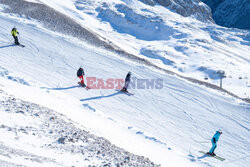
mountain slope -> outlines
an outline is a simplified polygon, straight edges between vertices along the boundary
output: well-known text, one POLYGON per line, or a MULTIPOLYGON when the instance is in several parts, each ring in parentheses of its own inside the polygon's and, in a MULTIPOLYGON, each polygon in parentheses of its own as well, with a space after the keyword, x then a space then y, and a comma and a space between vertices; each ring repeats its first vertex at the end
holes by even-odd
MULTIPOLYGON (((207 150, 211 147, 210 140, 214 132, 220 128, 224 132, 220 140, 216 153, 226 158, 226 166, 248 166, 249 162, 248 153, 250 143, 249 128, 249 105, 225 94, 186 81, 150 68, 142 64, 125 59, 111 52, 86 44, 81 41, 71 37, 66 37, 46 29, 42 28, 41 24, 29 19, 1 13, 0 22, 6 26, 1 26, 0 41, 1 45, 0 60, 1 89, 17 98, 44 106, 63 114, 68 118, 85 127, 96 135, 104 137, 114 144, 135 154, 147 157, 155 163, 164 166, 223 166, 223 163, 199 154, 198 150, 207 150), (119 79, 124 77, 128 71, 132 71, 132 75, 138 79, 163 79, 163 89, 131 89, 135 96, 128 96, 118 93, 112 89, 94 89, 87 91, 77 87, 76 69, 83 64, 87 76, 92 76, 101 79, 115 78, 119 79), (22 42, 27 47, 23 48, 10 45, 12 40, 8 32, 14 25, 18 26, 22 42)), ((7 138, 2 138, 2 142, 6 142, 7 138)), ((140 87, 140 82, 135 85, 140 87)))
MULTIPOLYGON (((107 1, 91 0, 86 1, 76 0, 78 1, 67 0, 62 3, 58 0, 53 1, 45 0, 40 1, 73 19, 82 26, 101 36, 112 44, 126 52, 126 57, 139 57, 156 66, 166 70, 170 70, 181 75, 190 77, 210 83, 215 85, 219 85, 219 78, 217 72, 221 70, 225 71, 227 77, 223 81, 223 88, 243 98, 249 98, 249 65, 250 40, 249 31, 229 29, 221 27, 211 23, 202 23, 193 18, 184 17, 170 10, 170 6, 164 6, 157 4, 154 6, 134 0, 130 1, 117 1, 111 0, 107 1)), ((117 54, 124 55, 119 49, 117 54)), ((178 4, 182 1, 172 1, 178 4)), ((135 61, 144 62, 141 60, 132 59, 135 61)), ((197 2, 198 1, 192 1, 192 4, 197 2)))
POLYGON ((161 5, 181 15, 185 17, 189 17, 191 16, 201 21, 208 22, 213 22, 210 9, 205 5, 199 2, 201 1, 198 0, 138 0, 146 4, 153 6, 157 5, 161 5))
POLYGON ((250 2, 247 0, 233 0, 229 1, 223 0, 201 0, 205 3, 212 9, 213 17, 216 23, 222 26, 229 27, 244 29, 250 29, 250 22, 249 24, 250 16, 250 2))

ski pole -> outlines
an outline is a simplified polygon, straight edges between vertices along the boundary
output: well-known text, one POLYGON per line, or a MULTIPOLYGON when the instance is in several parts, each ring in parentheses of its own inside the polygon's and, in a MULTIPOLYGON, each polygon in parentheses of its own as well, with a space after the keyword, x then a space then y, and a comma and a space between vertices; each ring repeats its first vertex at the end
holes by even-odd
POLYGON ((22 43, 21 36, 19 33, 19 43, 22 43))

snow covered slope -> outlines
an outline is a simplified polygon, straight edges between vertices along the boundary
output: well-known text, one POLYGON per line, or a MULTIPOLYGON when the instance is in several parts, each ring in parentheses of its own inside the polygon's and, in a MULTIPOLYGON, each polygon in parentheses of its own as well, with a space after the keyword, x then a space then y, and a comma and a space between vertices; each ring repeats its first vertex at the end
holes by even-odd
MULTIPOLYGON (((13 95, 17 98, 44 106, 63 114, 68 118, 95 134, 104 137, 117 146, 125 149, 131 153, 147 157, 155 163, 165 166, 249 166, 250 162, 249 155, 250 138, 249 127, 250 105, 225 94, 192 83, 172 75, 168 75, 142 64, 126 59, 108 51, 87 44, 77 39, 44 29, 39 22, 12 14, 1 13, 0 18, 1 25, 0 30, 0 88, 9 94, 13 95), (114 78, 123 78, 129 70, 137 79, 163 79, 163 89, 131 89, 135 96, 128 96, 111 89, 94 89, 87 91, 77 86, 76 71, 82 64, 87 75, 103 79, 114 78), (222 129, 223 133, 220 139, 216 153, 227 159, 223 162, 200 154, 199 150, 209 150, 211 146, 210 139, 217 129, 222 129), (12 39, 9 32, 14 25, 19 27, 21 42, 27 46, 23 48, 12 45, 12 39)), ((194 41, 191 37, 202 35, 206 32, 213 32, 237 39, 235 43, 228 40, 214 44, 214 39, 210 41, 209 46, 219 52, 219 57, 227 48, 233 53, 246 53, 249 49, 245 40, 246 31, 233 31, 212 25, 207 26, 198 22, 182 18, 182 21, 191 22, 187 25, 180 23, 187 32, 187 48, 195 48, 190 41, 194 41), (199 28, 192 27, 188 28, 192 23, 196 24, 199 28), (208 30, 200 30, 201 26, 208 30)), ((169 46, 179 46, 184 39, 180 30, 174 29, 169 41, 140 40, 129 35, 115 32, 93 29, 98 33, 108 36, 113 41, 134 53, 137 53, 137 46, 146 49, 147 42, 161 48, 157 45, 169 44, 168 49, 175 49, 169 46), (120 34, 120 43, 116 42, 120 34)), ((248 58, 239 54, 233 57, 229 53, 225 58, 232 58, 228 61, 234 60, 235 64, 239 63, 235 68, 243 71, 249 68, 248 58)), ((187 60, 199 61, 200 56, 184 51, 180 46, 180 61, 184 53, 187 60)), ((57 2, 54 6, 58 10, 62 10, 71 17, 80 15, 70 13, 73 11, 62 8, 70 4, 61 7, 57 2)), ((95 23, 97 27, 109 27, 103 22, 89 22, 88 27, 95 23)), ((217 55, 210 55, 217 64, 223 63, 217 55)), ((203 49, 207 51, 206 42, 197 40, 198 44, 204 43, 203 49)), ((2 137, 1 142, 7 146, 8 138, 2 137)), ((24 145, 20 144, 18 147, 14 145, 14 149, 23 149, 24 145)), ((95 20, 83 13, 88 21, 95 20)), ((87 23, 80 16, 81 24, 87 23)), ((229 69, 234 73, 234 68, 228 65, 229 69)), ((158 55, 157 49, 150 46, 158 55)), ((160 62, 155 63, 165 68, 160 62)), ((175 18, 181 18, 177 14, 175 18)), ((1 113, 5 112, 1 107, 1 113)), ((3 137, 4 131, 0 131, 3 137)), ((173 22, 171 26, 178 23, 173 22)), ((109 6, 106 11, 110 11, 109 6)), ((172 13, 167 13, 171 17, 172 13)), ((15 141, 13 136, 11 141, 15 141)), ((49 1, 53 3, 58 1, 49 1)), ((158 10, 157 7, 152 9, 158 10)), ((178 52, 172 51, 173 54, 178 52)), ((76 167, 78 164, 73 163, 76 167)))
MULTIPOLYGON (((249 64, 250 42, 250 35, 249 31, 220 27, 212 23, 203 23, 196 20, 195 17, 184 17, 171 11, 171 6, 175 5, 180 6, 182 1, 171 1, 173 5, 164 7, 155 2, 159 1, 152 1, 154 5, 147 5, 146 1, 128 0, 110 0, 108 1, 92 0, 85 1, 81 0, 64 0, 63 2, 59 0, 40 0, 40 1, 71 18, 83 27, 98 35, 100 39, 106 40, 120 48, 139 57, 147 60, 157 66, 185 76, 192 77, 219 86, 220 82, 217 72, 221 70, 225 72, 226 77, 223 81, 223 88, 243 98, 249 98, 249 75, 250 68, 249 64)), ((57 29, 66 34, 70 33, 74 36, 77 36, 81 39, 93 42, 93 37, 89 38, 84 35, 75 32, 77 26, 68 27, 62 31, 62 26, 54 24, 51 29, 57 29)), ((193 0, 189 4, 195 4, 199 6, 205 5, 193 0)), ((45 18, 50 18, 56 20, 55 15, 51 15, 45 18)), ((184 7, 188 9, 192 9, 193 5, 184 7)), ((17 7, 19 12, 26 8, 18 8, 19 4, 17 7)), ((9 3, 7 0, 1 0, 2 2, 9 3)), ((22 0, 12 0, 20 2, 22 0)), ((27 16, 33 18, 31 14, 27 16)))
POLYGON ((44 107, 31 103, 23 101, 7 94, 0 89, 0 112, 1 118, 0 135, 0 166, 44 166, 48 167, 63 166, 119 166, 158 166, 143 157, 136 156, 116 147, 103 138, 99 138, 83 130, 81 126, 76 127, 72 122, 64 116, 44 107))
POLYGON ((157 5, 161 5, 185 17, 191 16, 201 21, 208 22, 208 21, 213 22, 213 20, 211 14, 211 10, 205 5, 198 0, 138 0, 146 4, 153 6, 157 5))

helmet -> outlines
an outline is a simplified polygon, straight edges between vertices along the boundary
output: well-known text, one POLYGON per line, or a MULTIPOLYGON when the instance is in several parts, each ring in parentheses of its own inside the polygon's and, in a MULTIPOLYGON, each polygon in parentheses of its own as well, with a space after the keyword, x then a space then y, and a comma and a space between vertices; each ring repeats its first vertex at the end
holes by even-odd
POLYGON ((217 132, 220 132, 218 133, 222 134, 222 132, 220 128, 217 132))
POLYGON ((129 70, 128 74, 131 75, 131 72, 129 70))

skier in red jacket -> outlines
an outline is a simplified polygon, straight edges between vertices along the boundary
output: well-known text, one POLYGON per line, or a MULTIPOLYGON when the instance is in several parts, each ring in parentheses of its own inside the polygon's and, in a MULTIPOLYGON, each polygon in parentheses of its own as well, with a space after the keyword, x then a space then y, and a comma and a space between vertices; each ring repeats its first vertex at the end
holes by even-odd
POLYGON ((84 79, 84 71, 82 67, 80 67, 77 72, 77 78, 78 76, 81 82, 78 84, 82 84, 80 85, 85 86, 84 79))

